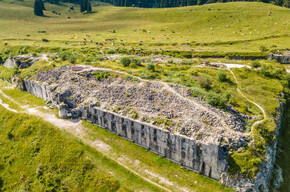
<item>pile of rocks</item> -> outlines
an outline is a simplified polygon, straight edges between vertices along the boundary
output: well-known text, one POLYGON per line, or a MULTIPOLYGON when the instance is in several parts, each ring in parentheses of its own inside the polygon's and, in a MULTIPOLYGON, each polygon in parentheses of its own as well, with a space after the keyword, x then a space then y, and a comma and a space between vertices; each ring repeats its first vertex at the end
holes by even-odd
POLYGON ((166 129, 173 133, 179 133, 198 140, 206 140, 210 138, 217 141, 221 138, 229 138, 229 140, 235 140, 238 144, 243 134, 239 131, 244 129, 245 125, 245 121, 244 117, 238 113, 226 113, 207 104, 196 98, 191 98, 184 92, 185 88, 180 85, 174 89, 183 96, 178 95, 162 83, 157 81, 133 81, 133 78, 125 78, 123 74, 119 74, 111 72, 109 78, 97 79, 94 75, 100 71, 86 69, 86 67, 74 71, 75 67, 62 67, 64 68, 55 69, 37 74, 34 80, 42 82, 49 86, 56 96, 58 104, 62 104, 65 109, 70 109, 71 114, 79 115, 78 109, 82 106, 94 104, 103 109, 108 110, 128 118, 136 119, 142 122, 150 123, 163 129, 166 129))
POLYGON ((40 60, 40 58, 39 57, 35 57, 31 55, 19 55, 17 56, 8 58, 4 63, 3 66, 9 68, 17 68, 21 69, 30 67, 32 65, 36 62, 40 60))

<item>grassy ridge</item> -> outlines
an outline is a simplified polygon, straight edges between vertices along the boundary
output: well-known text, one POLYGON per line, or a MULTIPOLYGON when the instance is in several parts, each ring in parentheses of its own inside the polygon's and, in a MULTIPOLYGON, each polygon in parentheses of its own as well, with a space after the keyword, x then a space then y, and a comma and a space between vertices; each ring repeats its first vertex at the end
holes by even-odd
POLYGON ((58 131, 51 125, 36 117, 33 117, 22 114, 16 114, 8 111, 1 106, 0 109, 0 144, 1 148, 0 159, 0 191, 78 191, 130 191, 136 189, 142 189, 150 191, 158 191, 160 190, 137 177, 104 156, 68 135, 58 131))
POLYGON ((94 7, 95 13, 83 15, 78 12, 78 5, 75 11, 68 11, 66 6, 58 6, 47 4, 46 17, 37 17, 33 15, 32 0, 24 0, 24 2, 3 0, 0 4, 0 25, 1 29, 0 36, 3 41, 12 45, 16 45, 51 46, 80 47, 84 46, 97 47, 97 45, 89 43, 83 45, 83 39, 92 40, 96 42, 101 42, 107 47, 130 47, 135 43, 143 41, 143 45, 134 45, 134 48, 159 49, 170 49, 219 52, 260 52, 260 46, 264 46, 271 50, 290 48, 288 43, 290 39, 289 33, 290 27, 290 9, 285 8, 272 5, 254 2, 241 2, 229 3, 177 8, 153 9, 110 7, 94 7), (111 42, 104 42, 109 38, 118 38, 113 46, 111 42), (51 42, 45 43, 40 40, 45 37, 51 42), (61 13, 61 15, 54 14, 50 11, 56 11, 61 13), (190 43, 192 46, 181 46, 185 43, 190 43), (161 43, 165 44, 161 46, 154 46, 161 43), (268 12, 272 12, 272 16, 268 16, 268 12), (38 31, 46 31, 46 33, 38 33, 38 31), (86 37, 87 33, 91 37, 86 37), (68 15, 71 19, 67 19, 68 15), (119 41, 122 38, 123 42, 119 41))

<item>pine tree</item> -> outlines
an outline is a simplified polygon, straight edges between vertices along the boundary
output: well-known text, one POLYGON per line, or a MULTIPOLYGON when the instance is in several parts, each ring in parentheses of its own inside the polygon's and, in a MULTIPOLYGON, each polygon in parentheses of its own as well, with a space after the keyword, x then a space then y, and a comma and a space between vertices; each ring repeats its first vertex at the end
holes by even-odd
POLYGON ((42 0, 35 0, 34 7, 34 14, 38 16, 43 16, 44 15, 43 12, 44 6, 42 0))
POLYGON ((41 0, 39 0, 42 10, 46 10, 44 4, 45 3, 41 0))
POLYGON ((87 2, 85 0, 81 0, 80 3, 80 12, 84 12, 86 10, 86 6, 85 2, 87 2))
POLYGON ((89 0, 81 0, 80 3, 80 11, 83 12, 88 11, 86 12, 91 12, 92 10, 92 8, 89 0))
POLYGON ((87 12, 92 12, 92 6, 91 8, 90 0, 87 0, 87 12))
POLYGON ((283 6, 289 8, 290 8, 290 0, 284 0, 283 6))

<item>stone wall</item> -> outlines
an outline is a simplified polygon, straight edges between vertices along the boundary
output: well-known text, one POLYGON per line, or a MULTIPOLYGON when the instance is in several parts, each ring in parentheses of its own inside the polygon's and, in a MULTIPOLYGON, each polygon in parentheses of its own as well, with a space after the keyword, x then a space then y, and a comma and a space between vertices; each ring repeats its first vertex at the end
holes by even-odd
POLYGON ((280 63, 283 64, 290 64, 290 56, 288 55, 284 55, 270 54, 267 58, 267 59, 271 58, 269 59, 275 60, 280 63))
POLYGON ((81 107, 76 111, 71 111, 61 104, 63 102, 61 95, 54 94, 50 87, 39 83, 24 80, 24 88, 32 94, 47 101, 51 102, 59 108, 59 113, 61 117, 74 117, 78 116, 90 122, 110 131, 151 151, 187 168, 196 172, 200 173, 213 179, 219 180, 221 174, 225 171, 226 167, 225 153, 222 148, 218 143, 206 143, 198 142, 185 136, 176 134, 170 134, 170 132, 137 120, 126 118, 112 112, 101 109, 95 106, 85 106, 81 107))

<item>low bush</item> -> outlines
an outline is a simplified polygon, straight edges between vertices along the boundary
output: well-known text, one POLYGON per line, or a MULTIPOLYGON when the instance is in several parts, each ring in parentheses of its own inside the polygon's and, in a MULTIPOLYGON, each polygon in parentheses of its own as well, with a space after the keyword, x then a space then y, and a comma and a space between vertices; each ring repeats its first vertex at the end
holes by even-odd
POLYGON ((284 75, 283 68, 267 63, 262 65, 260 70, 263 75, 267 77, 279 79, 283 79, 284 75))
POLYGON ((141 60, 137 58, 131 57, 132 58, 128 57, 123 57, 120 59, 120 63, 125 67, 131 66, 129 67, 133 68, 137 68, 137 66, 141 66, 141 60), (131 64, 133 65, 130 65, 131 64))
POLYGON ((110 75, 108 72, 104 71, 105 72, 95 72, 94 74, 97 80, 107 79, 110 75))
POLYGON ((202 75, 204 76, 199 76, 198 81, 199 85, 203 88, 207 90, 210 90, 212 85, 212 81, 209 77, 202 75))
POLYGON ((253 68, 257 68, 261 67, 261 63, 257 60, 254 60, 251 64, 253 68))
POLYGON ((147 70, 154 72, 155 70, 155 64, 154 63, 151 63, 147 64, 147 68, 146 66, 147 70))
POLYGON ((204 96, 204 98, 206 101, 208 103, 213 106, 220 108, 225 108, 226 106, 226 104, 229 100, 231 96, 229 93, 224 94, 212 92, 212 91, 208 93, 204 96))
POLYGON ((21 46, 20 48, 19 46, 18 54, 22 55, 23 54, 27 54, 28 52, 29 46, 21 46))
POLYGON ((123 57, 120 59, 120 63, 125 67, 128 67, 130 65, 131 61, 132 60, 128 57, 123 57))
POLYGON ((115 50, 111 49, 108 49, 106 52, 106 54, 115 54, 115 50))
POLYGON ((228 78, 226 72, 223 70, 219 70, 217 73, 217 78, 220 82, 224 82, 228 81, 228 78))

